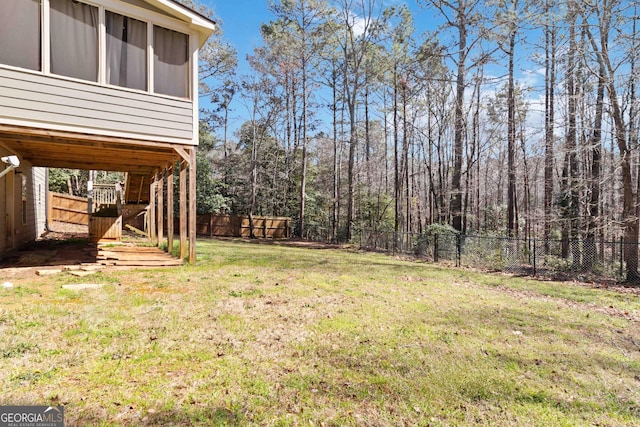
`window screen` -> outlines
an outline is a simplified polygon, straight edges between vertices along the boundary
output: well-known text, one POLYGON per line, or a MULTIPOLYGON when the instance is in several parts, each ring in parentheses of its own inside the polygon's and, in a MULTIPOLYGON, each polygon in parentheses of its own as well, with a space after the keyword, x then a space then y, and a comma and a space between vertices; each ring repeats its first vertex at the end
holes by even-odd
POLYGON ((160 27, 154 26, 153 33, 154 67, 154 92, 169 95, 186 98, 188 97, 189 78, 188 47, 188 35, 160 27))
POLYGON ((41 62, 40 0, 1 0, 0 5, 0 63, 35 70, 41 70, 41 62))
POLYGON ((24 173, 21 176, 21 183, 22 201, 21 208, 22 224, 25 225, 27 224, 27 207, 28 207, 27 203, 28 199, 27 200, 28 195, 27 178, 24 173))
POLYGON ((98 32, 99 12, 98 8, 73 0, 50 0, 51 52, 51 73, 93 81, 97 81, 98 73, 98 32))
POLYGON ((115 13, 107 11, 105 15, 106 31, 106 47, 107 63, 106 76, 108 84, 143 90, 147 90, 147 62, 146 58, 147 38, 147 28, 146 23, 115 13))

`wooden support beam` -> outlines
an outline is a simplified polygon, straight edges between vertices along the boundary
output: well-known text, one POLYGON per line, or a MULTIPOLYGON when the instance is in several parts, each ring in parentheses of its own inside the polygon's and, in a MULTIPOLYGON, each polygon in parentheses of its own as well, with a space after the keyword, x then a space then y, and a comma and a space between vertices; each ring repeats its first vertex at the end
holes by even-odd
POLYGON ((140 204, 141 202, 143 188, 144 182, 144 176, 142 176, 140 181, 140 185, 139 187, 137 200, 138 200, 137 204, 140 204))
POLYGON ((196 264, 196 243, 197 223, 196 200, 196 148, 190 149, 189 179, 189 222, 188 226, 189 242, 189 264, 196 264))
POLYGON ((190 156, 187 152, 183 147, 177 146, 174 145, 173 147, 175 152, 185 161, 188 162, 190 161, 190 156))
POLYGON ((157 232, 158 244, 160 247, 163 243, 164 237, 164 218, 163 214, 164 210, 164 170, 158 173, 157 188, 157 225, 158 223, 157 232))
POLYGON ((174 199, 174 169, 172 165, 167 171, 167 214, 167 248, 169 254, 171 254, 173 249, 174 221, 173 201, 174 199))
POLYGON ((179 194, 180 216, 180 259, 184 259, 187 253, 187 193, 187 162, 181 162, 180 169, 179 183, 180 185, 179 194))
POLYGON ((16 193, 15 188, 15 169, 6 174, 4 177, 5 184, 6 212, 6 220, 7 242, 6 249, 12 249, 16 248, 16 244, 15 239, 16 235, 15 224, 16 226, 15 217, 15 209, 16 211, 15 197, 16 193))
POLYGON ((52 221, 53 221, 53 211, 54 213, 53 204, 53 192, 49 191, 46 191, 47 197, 47 205, 46 207, 47 211, 46 216, 46 224, 50 226, 52 221))
POLYGON ((158 245, 157 234, 156 209, 156 199, 157 179, 157 175, 154 174, 151 180, 150 185, 150 195, 148 212, 149 224, 149 235, 152 245, 158 245))
POLYGON ((123 189, 122 198, 123 203, 126 203, 127 201, 126 199, 125 201, 126 195, 128 195, 129 194, 131 181, 129 172, 125 172, 124 177, 125 175, 125 188, 123 189))

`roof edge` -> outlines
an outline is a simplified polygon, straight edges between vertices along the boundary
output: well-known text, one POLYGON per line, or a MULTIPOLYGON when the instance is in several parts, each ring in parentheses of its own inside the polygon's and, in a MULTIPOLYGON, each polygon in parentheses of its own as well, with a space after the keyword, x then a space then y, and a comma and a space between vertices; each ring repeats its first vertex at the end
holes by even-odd
POLYGON ((212 35, 216 28, 216 22, 202 14, 180 3, 176 0, 143 0, 146 2, 172 15, 182 19, 190 23, 191 26, 198 30, 198 31, 202 36, 200 42, 200 47, 205 43, 208 38, 212 35))

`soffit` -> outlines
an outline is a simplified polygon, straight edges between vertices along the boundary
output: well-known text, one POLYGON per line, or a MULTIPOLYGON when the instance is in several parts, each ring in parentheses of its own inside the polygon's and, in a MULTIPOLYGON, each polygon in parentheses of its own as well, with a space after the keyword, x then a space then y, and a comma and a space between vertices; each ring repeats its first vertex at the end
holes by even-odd
POLYGON ((21 160, 29 162, 31 166, 127 172, 149 176, 165 168, 182 159, 187 151, 194 148, 175 144, 83 134, 0 125, 0 145, 14 154, 18 155, 21 160))
POLYGON ((200 33, 200 48, 205 43, 208 38, 212 35, 215 30, 216 23, 212 20, 196 11, 185 6, 175 0, 143 0, 148 4, 165 12, 175 17, 187 22, 200 33))

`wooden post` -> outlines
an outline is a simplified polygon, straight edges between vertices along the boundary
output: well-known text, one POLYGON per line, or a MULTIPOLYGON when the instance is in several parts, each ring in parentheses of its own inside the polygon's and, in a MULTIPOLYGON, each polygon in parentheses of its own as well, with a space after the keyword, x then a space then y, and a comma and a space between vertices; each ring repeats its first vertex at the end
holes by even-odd
POLYGON ((186 243, 187 245, 187 203, 186 199, 187 185, 186 178, 187 180, 187 162, 182 160, 180 167, 179 185, 180 185, 179 197, 180 211, 180 231, 179 229, 180 237, 180 259, 184 259, 187 252, 186 243))
POLYGON ((196 260, 196 243, 197 223, 196 200, 196 151, 195 147, 190 150, 189 179, 189 221, 188 225, 189 243, 189 264, 195 264, 196 260))
POLYGON ((143 186, 144 184, 144 176, 141 176, 139 189, 138 191, 137 204, 141 204, 143 186))
POLYGON ((15 169, 4 176, 6 188, 5 194, 6 202, 6 229, 7 233, 6 240, 7 245, 6 246, 7 249, 12 249, 16 247, 15 240, 16 233, 15 226, 15 169))
POLYGON ((149 195, 148 221, 149 223, 149 234, 150 240, 153 245, 158 245, 157 234, 156 209, 156 200, 157 178, 157 174, 154 174, 149 185, 150 190, 149 195))
POLYGON ((163 216, 164 208, 164 200, 163 196, 164 190, 164 171, 161 171, 158 175, 157 186, 156 184, 157 192, 157 222, 158 226, 157 228, 158 232, 157 236, 158 240, 158 244, 160 247, 163 243, 164 237, 164 214, 163 216))
POLYGON ((47 197, 47 223, 50 227, 54 219, 53 216, 53 193, 47 189, 46 191, 47 197))
POLYGON ((167 171, 167 243, 168 253, 171 254, 173 249, 174 221, 173 201, 174 183, 174 168, 172 165, 167 171))

